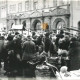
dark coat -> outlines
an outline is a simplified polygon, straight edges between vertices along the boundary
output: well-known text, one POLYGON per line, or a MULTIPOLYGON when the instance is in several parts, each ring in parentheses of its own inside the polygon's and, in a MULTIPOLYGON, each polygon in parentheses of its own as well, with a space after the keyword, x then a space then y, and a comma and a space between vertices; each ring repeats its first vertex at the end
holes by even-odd
POLYGON ((70 41, 68 40, 64 40, 63 42, 59 44, 59 48, 64 50, 68 50, 69 48, 70 41))
POLYGON ((56 42, 55 43, 58 48, 59 45, 59 39, 64 37, 64 35, 62 34, 58 34, 56 35, 57 39, 56 37, 56 42))
POLYGON ((22 44, 20 43, 22 43, 21 39, 17 39, 13 41, 13 46, 15 55, 19 54, 21 59, 22 57, 22 44))
POLYGON ((69 55, 70 57, 70 70, 75 70, 80 69, 80 42, 76 41, 72 41, 74 42, 70 43, 69 55))
POLYGON ((52 56, 57 56, 58 54, 57 55, 57 50, 56 45, 51 42, 49 50, 50 50, 51 57, 52 56))
POLYGON ((35 43, 32 41, 26 41, 25 43, 24 41, 23 48, 23 54, 22 59, 25 60, 29 60, 34 57, 35 51, 35 43))
POLYGON ((9 68, 10 72, 11 71, 15 69, 19 69, 21 67, 20 64, 21 56, 20 56, 22 52, 20 51, 22 50, 21 47, 21 41, 18 39, 10 41, 9 41, 6 46, 6 48, 8 52, 8 56, 9 68), (19 55, 19 57, 16 56, 19 55))
POLYGON ((45 52, 48 52, 50 48, 51 42, 51 41, 48 37, 46 38, 45 39, 45 43, 44 41, 45 48, 45 52))

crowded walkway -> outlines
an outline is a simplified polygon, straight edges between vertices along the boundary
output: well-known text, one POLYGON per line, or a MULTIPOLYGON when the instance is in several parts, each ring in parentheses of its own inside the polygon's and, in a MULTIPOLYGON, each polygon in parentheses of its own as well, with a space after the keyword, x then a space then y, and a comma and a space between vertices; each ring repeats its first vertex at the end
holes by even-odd
POLYGON ((25 77, 29 78, 38 76, 45 77, 51 76, 49 77, 56 77, 56 72, 60 72, 65 73, 67 67, 67 71, 77 70, 80 69, 80 40, 78 36, 72 36, 68 34, 64 33, 64 32, 62 29, 59 34, 56 34, 52 32, 46 32, 45 34, 41 34, 37 36, 38 35, 34 32, 32 32, 32 35, 29 35, 25 37, 19 33, 17 32, 15 32, 15 35, 12 35, 12 33, 9 33, 7 37, 3 36, 0 36, 0 68, 2 68, 3 66, 4 70, 3 75, 7 76, 8 77, 25 77))

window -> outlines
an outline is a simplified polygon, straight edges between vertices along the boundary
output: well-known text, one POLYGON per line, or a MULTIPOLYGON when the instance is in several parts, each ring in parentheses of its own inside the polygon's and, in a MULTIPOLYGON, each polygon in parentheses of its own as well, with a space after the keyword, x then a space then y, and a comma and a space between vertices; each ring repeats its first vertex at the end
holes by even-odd
POLYGON ((63 0, 63 4, 65 5, 70 3, 70 0, 63 0))
POLYGON ((16 10, 16 5, 14 4, 15 5, 10 5, 10 12, 15 12, 16 10))
POLYGON ((35 1, 34 4, 34 9, 37 9, 37 1, 35 1))
POLYGON ((29 1, 26 1, 25 4, 25 10, 28 11, 29 9, 29 1))
POLYGON ((66 27, 65 22, 61 21, 60 20, 57 24, 57 33, 61 32, 59 31, 66 27))
POLYGON ((44 8, 48 8, 48 0, 44 0, 44 8))
POLYGON ((19 3, 18 6, 18 12, 21 12, 22 10, 22 3, 19 3))
POLYGON ((53 0, 53 7, 57 6, 57 0, 53 0))
POLYGON ((59 6, 64 5, 64 1, 62 0, 58 0, 57 2, 57 6, 59 6))
POLYGON ((44 0, 44 8, 46 8, 46 0, 44 0))
POLYGON ((80 0, 76 1, 78 2, 78 6, 80 6, 80 0))
POLYGON ((1 8, 1 12, 0 16, 1 18, 5 18, 6 16, 6 7, 4 6, 2 7, 1 8))

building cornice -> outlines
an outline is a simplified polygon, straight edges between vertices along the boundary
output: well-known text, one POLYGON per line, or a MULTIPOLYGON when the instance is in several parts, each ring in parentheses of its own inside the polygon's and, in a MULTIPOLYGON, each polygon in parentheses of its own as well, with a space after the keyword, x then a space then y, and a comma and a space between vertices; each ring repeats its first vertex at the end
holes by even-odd
POLYGON ((70 10, 69 10, 69 7, 70 5, 68 5, 64 7, 64 6, 58 6, 54 8, 48 8, 48 9, 46 9, 47 11, 45 11, 45 9, 42 9, 42 11, 39 11, 39 10, 35 10, 29 13, 30 12, 18 13, 16 14, 16 13, 15 14, 8 15, 7 19, 25 19, 25 18, 36 18, 36 17, 39 18, 39 17, 49 17, 49 16, 68 16, 69 17, 70 16, 70 10), (68 6, 68 7, 67 6, 68 6))

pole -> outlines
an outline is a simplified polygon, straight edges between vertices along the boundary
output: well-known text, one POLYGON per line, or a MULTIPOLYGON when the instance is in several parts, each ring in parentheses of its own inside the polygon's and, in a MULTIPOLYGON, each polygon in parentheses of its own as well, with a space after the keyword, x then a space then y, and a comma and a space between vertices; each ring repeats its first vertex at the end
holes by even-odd
POLYGON ((23 35, 23 28, 22 30, 22 37, 23 35))
POLYGON ((6 0, 6 33, 8 30, 8 26, 7 22, 8 12, 8 1, 6 0))

